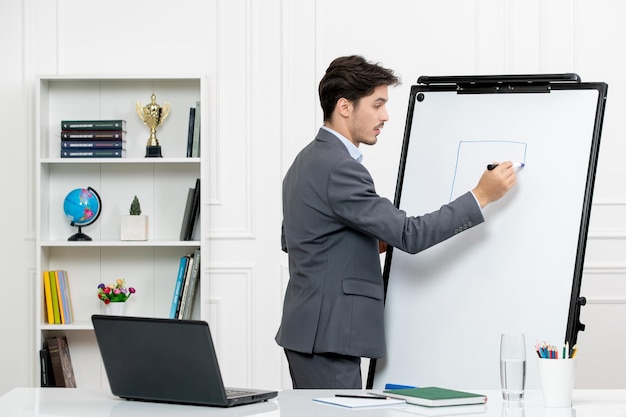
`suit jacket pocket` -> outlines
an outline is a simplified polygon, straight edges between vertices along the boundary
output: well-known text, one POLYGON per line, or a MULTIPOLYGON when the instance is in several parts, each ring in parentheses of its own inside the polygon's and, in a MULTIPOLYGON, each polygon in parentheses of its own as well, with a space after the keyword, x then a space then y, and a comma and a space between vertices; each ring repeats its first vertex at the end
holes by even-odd
POLYGON ((348 279, 344 279, 342 282, 343 290, 344 294, 349 295, 354 295, 363 296, 371 298, 378 300, 382 300, 384 295, 383 287, 376 283, 370 281, 359 279, 352 278, 348 279))

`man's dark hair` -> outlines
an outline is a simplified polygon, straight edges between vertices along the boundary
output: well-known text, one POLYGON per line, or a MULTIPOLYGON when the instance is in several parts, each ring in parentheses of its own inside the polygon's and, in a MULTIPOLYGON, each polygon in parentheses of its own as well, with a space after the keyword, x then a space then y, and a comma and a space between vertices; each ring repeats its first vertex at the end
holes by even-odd
POLYGON ((336 58, 332 61, 319 85, 319 93, 320 101, 323 112, 324 121, 329 121, 339 98, 345 98, 357 105, 360 98, 371 95, 376 87, 383 85, 390 86, 400 84, 400 78, 394 74, 393 70, 385 68, 380 65, 366 61, 363 57, 355 55, 336 58))

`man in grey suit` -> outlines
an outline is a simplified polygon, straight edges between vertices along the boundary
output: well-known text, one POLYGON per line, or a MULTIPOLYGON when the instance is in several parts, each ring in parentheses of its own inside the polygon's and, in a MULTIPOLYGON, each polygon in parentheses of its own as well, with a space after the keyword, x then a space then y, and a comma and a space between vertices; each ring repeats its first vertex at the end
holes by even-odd
POLYGON ((294 388, 362 388, 360 357, 379 358, 385 355, 383 283, 379 253, 380 246, 390 245, 407 253, 416 253, 484 221, 481 208, 503 196, 515 183, 515 174, 510 161, 500 163, 497 169, 485 171, 474 189, 436 211, 416 217, 409 216, 376 193, 372 178, 361 162, 360 144, 373 145, 388 118, 386 107, 388 87, 399 84, 399 78, 390 70, 369 62, 359 56, 338 57, 331 63, 319 85, 319 96, 324 115, 324 124, 313 141, 298 154, 283 180, 283 212, 282 249, 288 253, 290 278, 284 300, 282 321, 276 337, 277 343, 285 349, 294 388))

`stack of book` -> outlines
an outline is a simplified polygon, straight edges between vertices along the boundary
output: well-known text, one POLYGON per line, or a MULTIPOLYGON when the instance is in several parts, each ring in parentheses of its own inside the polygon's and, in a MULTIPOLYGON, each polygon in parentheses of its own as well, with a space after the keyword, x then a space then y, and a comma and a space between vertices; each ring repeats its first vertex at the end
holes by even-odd
POLYGON ((61 123, 61 158, 120 158, 125 156, 126 140, 126 120, 63 120, 61 123))
POLYGON ((73 322, 73 312, 71 300, 70 289, 67 271, 63 270, 53 270, 49 271, 43 271, 44 294, 47 320, 49 324, 69 324, 73 322))
POLYGON ((69 348, 66 336, 48 337, 44 342, 42 349, 40 350, 41 370, 41 387, 61 387, 76 388, 76 383, 69 348))
POLYGON ((174 292, 170 312, 169 318, 176 319, 183 319, 188 321, 191 317, 200 270, 200 249, 198 248, 193 253, 181 257, 177 276, 174 288, 174 292))

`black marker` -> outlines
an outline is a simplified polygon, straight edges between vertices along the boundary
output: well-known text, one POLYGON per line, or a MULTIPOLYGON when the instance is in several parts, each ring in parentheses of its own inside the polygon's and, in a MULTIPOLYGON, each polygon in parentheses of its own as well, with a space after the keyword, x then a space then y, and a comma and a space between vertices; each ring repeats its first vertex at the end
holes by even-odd
MULTIPOLYGON (((521 168, 525 166, 525 164, 523 163, 517 162, 519 163, 513 163, 512 167, 515 168, 521 168)), ((496 168, 500 164, 488 164, 487 167, 487 169, 491 171, 492 170, 496 168)))

